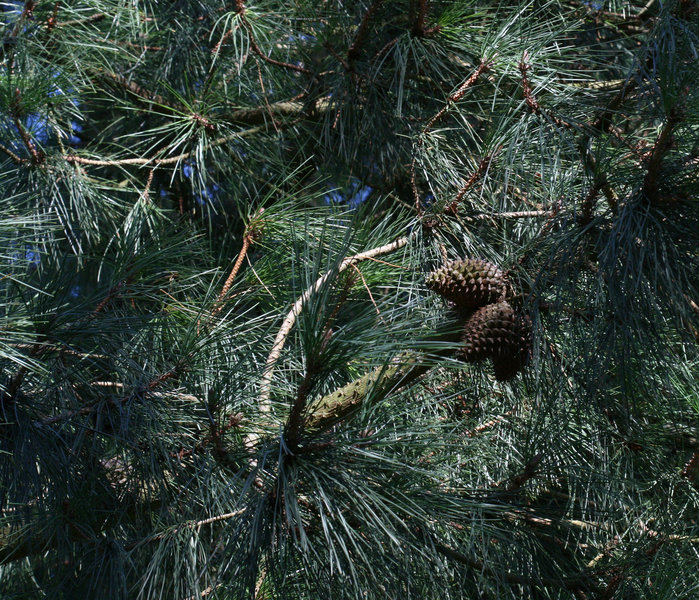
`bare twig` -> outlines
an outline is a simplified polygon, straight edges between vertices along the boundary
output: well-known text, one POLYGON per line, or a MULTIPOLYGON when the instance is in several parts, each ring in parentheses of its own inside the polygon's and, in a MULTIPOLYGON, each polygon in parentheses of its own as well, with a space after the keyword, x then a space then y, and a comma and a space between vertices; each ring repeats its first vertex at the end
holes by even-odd
POLYGON ((539 116, 544 115, 560 127, 569 128, 573 127, 572 124, 548 112, 544 112, 541 108, 537 99, 534 94, 528 79, 527 73, 532 67, 527 62, 529 58, 528 51, 524 50, 522 59, 519 64, 519 68, 522 79, 523 94, 528 107, 534 113, 539 116))
MULTIPOLYGON (((171 157, 162 159, 152 158, 138 158, 106 160, 90 159, 72 154, 66 155, 65 160, 70 163, 97 166, 127 166, 131 165, 138 166, 152 165, 157 166, 176 164, 194 155, 196 151, 194 150, 171 157)), ((259 126, 225 136, 209 142, 206 146, 207 149, 225 144, 236 139, 256 134, 265 130, 267 126, 259 126)))
POLYGON ((45 158, 45 154, 41 151, 37 149, 31 137, 22 124, 20 120, 21 108, 21 96, 20 89, 16 87, 14 99, 11 105, 11 111, 13 115, 14 124, 18 131, 22 140, 30 155, 32 164, 37 165, 42 163, 45 158))
POLYGON ((215 314, 221 310, 221 303, 229 291, 247 253, 249 247, 252 242, 252 234, 246 234, 243 239, 242 247, 231 271, 225 282, 223 287, 217 298, 217 305, 213 312, 215 314))
POLYGON ((492 60, 483 59, 475 70, 454 93, 450 95, 444 107, 428 121, 423 130, 423 134, 430 130, 433 126, 449 109, 453 104, 461 100, 469 88, 474 85, 480 76, 484 73, 490 70, 493 62, 492 60))
POLYGON ((444 212, 448 214, 456 214, 458 209, 458 205, 468 191, 477 181, 481 179, 486 172, 494 156, 490 155, 481 160, 478 167, 461 188, 452 202, 444 208, 444 212))
MULTIPOLYGON (((72 154, 65 156, 65 160, 69 163, 98 166, 163 166, 176 164, 193 156, 196 151, 192 151, 166 158, 135 158, 106 160, 102 159, 91 159, 72 154)), ((262 125, 220 137, 209 142, 205 145, 205 149, 224 145, 236 139, 252 136, 265 131, 268 126, 265 122, 266 107, 251 109, 243 109, 236 111, 230 115, 233 120, 245 122, 263 122, 262 125)), ((275 114, 286 115, 296 115, 304 112, 304 104, 292 100, 269 105, 275 114)), ((314 111, 318 114, 324 112, 330 106, 329 99, 324 98, 315 103, 314 111)))
POLYGON ((97 13, 81 19, 79 19, 61 22, 59 21, 55 23, 55 27, 72 27, 74 26, 88 23, 101 21, 107 17, 107 13, 97 13))
POLYGON ((576 577, 563 577, 559 579, 548 578, 535 576, 529 577, 507 571, 502 573, 499 571, 495 571, 480 560, 474 559, 442 543, 432 540, 435 549, 446 557, 485 573, 495 576, 501 575, 509 583, 521 585, 526 585, 534 587, 539 586, 552 587, 573 590, 577 590, 581 588, 594 587, 588 575, 583 575, 576 577))
MULTIPOLYGON (((483 73, 488 71, 492 64, 492 60, 483 59, 479 65, 475 70, 455 92, 449 96, 443 108, 434 115, 427 123, 423 129, 422 136, 419 140, 416 148, 419 149, 424 145, 425 135, 442 116, 448 111, 450 107, 461 99, 467 91, 478 79, 483 73)), ((417 185, 415 165, 416 166, 417 155, 414 154, 410 167, 410 183, 417 213, 421 215, 422 211, 417 185)))
POLYGON ((592 215, 594 210, 596 198, 602 186, 598 183, 592 185, 590 189, 581 203, 581 208, 579 220, 580 224, 584 226, 589 224, 592 219, 592 215))
MULTIPOLYGON (((150 392, 159 386, 164 382, 174 377, 183 370, 183 366, 179 365, 156 377, 147 383, 146 386, 130 394, 126 394, 119 398, 110 400, 110 404, 115 406, 123 404, 140 392, 150 392)), ((53 416, 39 421, 43 425, 49 425, 68 420, 76 416, 84 416, 92 414, 96 411, 101 402, 99 401, 79 409, 65 411, 53 416)))
POLYGON ((19 156, 9 149, 4 146, 0 144, 0 152, 4 153, 9 157, 17 164, 23 164, 27 162, 27 161, 19 156))
POLYGON ((699 473, 699 450, 695 450, 691 458, 687 463, 680 474, 691 481, 696 480, 699 473))

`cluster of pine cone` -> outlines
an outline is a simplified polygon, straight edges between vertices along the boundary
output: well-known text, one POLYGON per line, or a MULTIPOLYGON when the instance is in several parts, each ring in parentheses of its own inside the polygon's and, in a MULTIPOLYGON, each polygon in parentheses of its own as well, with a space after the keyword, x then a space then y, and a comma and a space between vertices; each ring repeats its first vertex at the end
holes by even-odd
POLYGON ((466 362, 476 362, 488 358, 492 359, 496 379, 500 381, 512 379, 526 364, 530 353, 531 341, 531 324, 527 316, 517 313, 506 300, 506 280, 504 274, 494 265, 481 259, 462 259, 449 262, 429 275, 425 284, 432 290, 454 303, 464 323, 462 338, 463 343, 458 356, 466 362))

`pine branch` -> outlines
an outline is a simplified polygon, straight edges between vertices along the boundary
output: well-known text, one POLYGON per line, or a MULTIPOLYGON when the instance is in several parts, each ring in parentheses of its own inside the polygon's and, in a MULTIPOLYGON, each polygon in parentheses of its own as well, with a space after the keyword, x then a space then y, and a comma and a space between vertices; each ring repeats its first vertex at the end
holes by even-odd
POLYGON ((425 24, 428 8, 429 0, 419 0, 418 10, 415 22, 412 29, 412 34, 417 37, 421 37, 425 35, 425 24))
POLYGON ((266 55, 261 49, 256 41, 252 27, 246 16, 246 8, 243 0, 236 0, 236 10, 248 34, 250 47, 252 48, 253 52, 266 62, 275 66, 281 67, 301 73, 312 75, 312 72, 304 67, 274 59, 266 55))
POLYGON ((330 278, 338 275, 355 264, 364 260, 370 259, 396 251, 406 245, 409 241, 409 237, 401 237, 391 243, 365 251, 344 259, 335 271, 329 271, 322 276, 307 290, 298 298, 285 318, 278 332, 265 364, 265 369, 260 383, 259 408, 262 413, 268 413, 270 409, 269 402, 272 378, 275 365, 284 347, 287 338, 301 311, 312 295, 320 290, 330 278))
POLYGON ((366 38, 369 23, 372 18, 381 5, 384 0, 374 0, 373 2, 364 14, 356 33, 352 43, 349 48, 347 54, 347 59, 350 64, 357 59, 361 51, 361 48, 366 38))
POLYGON ((663 157, 667 152, 671 145, 672 134, 681 119, 681 111, 679 107, 675 106, 669 111, 663 127, 654 145, 646 166, 646 175, 644 179, 642 191, 643 195, 652 203, 656 202, 660 199, 659 192, 659 181, 663 157))
POLYGON ((487 573, 494 577, 501 575, 508 582, 512 584, 530 586, 535 588, 539 586, 567 589, 572 591, 576 591, 580 589, 594 591, 597 589, 590 575, 582 575, 575 577, 563 577, 559 579, 536 577, 527 577, 510 572, 501 573, 487 566, 483 561, 471 558, 464 554, 452 548, 433 539, 432 542, 437 550, 442 554, 452 560, 468 566, 481 572, 487 573))

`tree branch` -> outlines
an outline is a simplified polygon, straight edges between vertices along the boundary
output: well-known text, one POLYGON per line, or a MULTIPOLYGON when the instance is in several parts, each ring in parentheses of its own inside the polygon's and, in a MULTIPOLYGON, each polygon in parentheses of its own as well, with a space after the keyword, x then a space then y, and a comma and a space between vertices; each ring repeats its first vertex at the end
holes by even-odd
POLYGON ((348 49, 347 58, 350 63, 358 57, 360 53, 361 47, 365 40, 369 22, 374 14, 382 4, 383 0, 375 0, 366 11, 358 28, 352 43, 348 49))
POLYGON ((329 271, 322 276, 307 290, 298 298, 285 318, 279 331, 266 361, 265 370, 261 378, 260 387, 259 407, 261 412, 266 413, 270 411, 269 400, 271 389, 271 383, 274 367, 286 342, 288 336, 295 322, 303 307, 313 294, 320 290, 330 277, 338 275, 351 266, 359 262, 396 251, 408 243, 409 237, 406 236, 380 247, 365 251, 344 259, 335 271, 329 271))

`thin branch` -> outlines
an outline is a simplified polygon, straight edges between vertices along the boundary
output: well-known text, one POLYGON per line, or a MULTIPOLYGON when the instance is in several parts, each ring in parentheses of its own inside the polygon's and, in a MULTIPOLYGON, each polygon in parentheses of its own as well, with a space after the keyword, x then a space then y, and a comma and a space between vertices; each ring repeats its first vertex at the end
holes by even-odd
POLYGON ((651 202, 659 200, 659 192, 658 187, 663 157, 670 148, 673 130, 680 121, 680 111, 677 106, 670 110, 664 125, 655 143, 649 159, 646 166, 647 170, 643 185, 643 195, 651 202))
POLYGON ((222 301, 228 293, 237 274, 247 253, 248 249, 252 242, 252 234, 246 234, 243 239, 242 247, 232 269, 221 290, 216 301, 217 306, 213 309, 213 314, 217 314, 222 308, 222 301))
POLYGON ((22 140, 30 154, 32 164, 37 165, 42 163, 45 158, 45 154, 41 151, 37 149, 31 137, 22 124, 19 117, 21 110, 21 96, 20 89, 16 87, 14 99, 11 104, 11 109, 15 126, 19 133, 22 140))
POLYGON ((132 94, 141 100, 145 100, 150 103, 154 103, 165 109, 169 109, 173 112, 180 113, 186 109, 183 107, 178 107, 171 104, 163 97, 142 87, 137 83, 119 74, 101 69, 97 72, 97 76, 107 79, 119 85, 132 94))
MULTIPOLYGON (((90 159, 71 154, 64 157, 67 163, 78 164, 98 166, 126 166, 130 165, 141 166, 150 165, 159 166, 176 164, 195 155, 196 150, 192 150, 175 156, 163 159, 149 158, 138 158, 106 160, 90 159)), ((205 149, 222 145, 239 138, 245 137, 265 131, 267 126, 259 126, 222 137, 212 141, 205 145, 205 149)))
POLYGON ((542 111, 538 101, 534 94, 528 79, 527 73, 532 67, 527 62, 529 55, 527 50, 525 50, 522 59, 519 64, 519 69, 521 74, 523 93, 527 105, 532 112, 539 116, 545 116, 552 120, 558 127, 573 128, 572 124, 557 117, 549 112, 542 111))
POLYGON ((25 164, 27 161, 16 154, 1 144, 0 145, 0 152, 4 153, 8 156, 17 164, 25 164))
POLYGON ((581 588, 594 588, 589 580, 589 576, 582 575, 577 577, 562 577, 558 579, 534 576, 528 577, 507 571, 503 572, 497 571, 486 565, 483 561, 472 558, 442 543, 432 540, 435 548, 438 552, 449 558, 495 577, 501 576, 509 583, 520 585, 553 587, 571 590, 577 590, 581 588))
POLYGON ((488 155, 481 160, 478 167, 457 194, 453 201, 445 207, 444 212, 448 214, 456 214, 458 209, 459 204, 468 191, 475 183, 481 179, 486 172, 493 158, 493 155, 488 155))
POLYGON ((264 211, 264 208, 260 208, 251 220, 247 227, 244 235, 241 249, 232 269, 221 290, 214 305, 212 312, 213 315, 218 314, 223 307, 223 302, 231 287, 235 278, 240 270, 243 261, 246 257, 250 246, 259 238, 262 233, 263 224, 260 219, 264 211))
POLYGON ((418 13, 414 24, 411 32, 413 36, 419 37, 423 37, 425 34, 425 24, 428 8, 429 0, 419 0, 419 4, 418 13))
POLYGON ((445 105, 442 109, 429 120, 423 130, 423 134, 430 130, 435 123, 446 113, 453 104, 461 100, 469 88, 474 85, 480 76, 484 73, 490 70, 493 63, 492 59, 489 60, 483 59, 477 68, 453 94, 449 96, 445 105))
MULTIPOLYGON (((143 166, 147 165, 160 166, 176 164, 195 155, 196 149, 172 157, 164 158, 135 158, 106 160, 102 159, 91 159, 72 154, 65 156, 67 163, 99 166, 143 166)), ((207 143, 204 149, 220 146, 237 139, 254 135, 266 131, 268 127, 266 123, 260 126, 233 133, 229 135, 218 138, 207 143)), ((241 109, 231 114, 231 119, 246 122, 265 121, 266 107, 253 109, 241 109)), ((304 110, 304 106, 301 102, 289 101, 269 105, 275 113, 291 116, 301 114, 304 110)), ((323 98, 316 102, 314 110, 318 115, 324 112, 330 105, 329 99, 323 98)), ((280 126, 285 126, 284 122, 280 126)))
POLYGON ((399 40, 398 36, 392 40, 385 44, 375 55, 372 59, 372 61, 376 61, 380 58, 392 48, 399 40))
MULTIPOLYGON (((168 371, 156 377, 147 383, 146 386, 136 390, 133 393, 124 395, 120 398, 107 400, 111 406, 117 406, 125 403, 141 392, 150 392, 159 386, 164 382, 174 377, 184 369, 181 365, 177 365, 168 371)), ((43 419, 39 423, 46 426, 71 419, 76 416, 84 416, 92 414, 97 410, 102 401, 100 400, 92 404, 76 410, 65 411, 51 417, 43 419)))
MULTIPOLYGON (((449 96, 444 107, 429 120, 423 129, 422 136, 419 140, 417 146, 418 151, 424 145, 425 135, 442 116, 448 111, 450 107, 461 99, 467 91, 478 79, 483 73, 488 71, 492 64, 492 60, 487 60, 483 59, 479 65, 475 70, 455 92, 449 96)), ((416 178, 416 167, 417 154, 415 153, 412 159, 410 167, 410 183, 416 210, 418 214, 422 214, 422 209, 420 201, 416 178)))
POLYGON ((299 314, 312 295, 318 291, 333 276, 337 276, 345 270, 359 262, 396 251, 408 243, 410 237, 406 236, 380 247, 365 251, 344 259, 336 270, 329 271, 322 276, 307 290, 298 298, 285 318, 279 331, 266 361, 265 370, 261 378, 260 387, 259 407, 261 412, 266 413, 270 411, 269 398, 271 391, 271 381, 275 365, 285 344, 289 334, 299 314))
POLYGON ((203 526, 231 519, 243 514, 248 509, 240 509, 236 511, 196 521, 189 522, 179 526, 170 531, 150 536, 142 540, 128 542, 124 544, 124 550, 131 550, 139 546, 164 539, 185 529, 198 529, 203 526))
POLYGON ((358 28, 352 43, 349 48, 347 54, 347 59, 350 63, 356 59, 360 53, 361 47, 365 40, 369 22, 374 14, 382 4, 383 0, 375 0, 366 11, 358 28))
POLYGON ((55 23, 55 27, 72 27, 72 26, 101 21, 107 17, 107 13, 97 13, 81 19, 79 19, 62 22, 59 21, 55 23))
POLYGON ((246 16, 246 8, 243 0, 236 0, 236 11, 240 18, 242 24, 248 33, 250 47, 253 51, 256 54, 267 63, 282 67, 309 75, 313 75, 310 70, 295 64, 288 63, 274 59, 266 55, 260 48, 254 36, 253 30, 246 16))
POLYGON ((605 173, 599 170, 597 161, 588 144, 589 138, 585 138, 580 142, 579 146, 583 161, 591 176, 597 183, 604 194, 612 214, 616 214, 618 210, 619 196, 611 186, 605 173))
POLYGON ((591 222, 593 213, 595 206, 595 200, 602 186, 598 182, 592 186, 581 203, 581 208, 579 222, 582 226, 586 226, 591 222))
POLYGON ((691 458, 687 463, 680 474, 691 481, 695 481, 699 474, 699 450, 695 450, 691 458))

